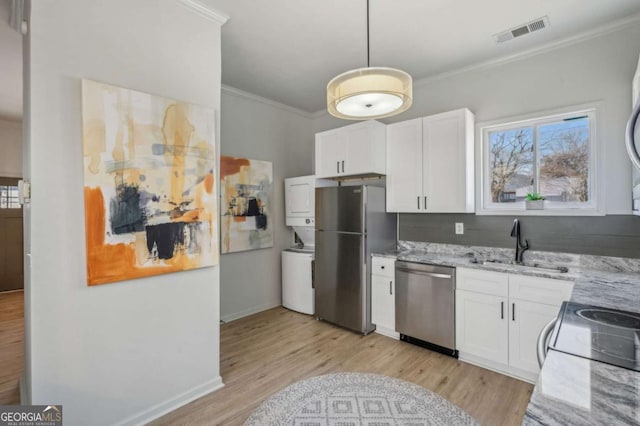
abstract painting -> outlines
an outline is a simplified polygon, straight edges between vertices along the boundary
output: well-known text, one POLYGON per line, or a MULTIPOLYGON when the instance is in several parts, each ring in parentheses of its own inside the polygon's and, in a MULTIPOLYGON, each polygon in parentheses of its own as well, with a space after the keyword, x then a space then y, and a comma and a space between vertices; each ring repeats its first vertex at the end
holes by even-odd
POLYGON ((264 248, 273 246, 273 228, 270 215, 270 202, 273 177, 272 163, 270 162, 225 156, 221 156, 220 171, 222 201, 221 202, 221 253, 227 253, 264 248))
POLYGON ((215 135, 215 111, 209 108, 83 79, 82 84, 82 103, 85 217, 88 285, 95 285, 215 265, 219 262, 216 236, 217 217, 215 135))

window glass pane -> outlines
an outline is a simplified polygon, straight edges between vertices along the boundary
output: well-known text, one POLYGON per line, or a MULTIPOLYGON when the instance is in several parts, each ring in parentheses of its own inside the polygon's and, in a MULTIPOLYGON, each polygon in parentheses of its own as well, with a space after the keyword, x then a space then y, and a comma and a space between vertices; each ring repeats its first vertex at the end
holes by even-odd
POLYGON ((8 202, 7 198, 3 197, 1 198, 0 199, 0 208, 7 208, 8 206, 8 202))
POLYGON ((589 202, 589 189, 588 185, 589 179, 589 121, 588 116, 539 126, 537 130, 539 165, 539 191, 548 201, 573 202, 589 202))
POLYGON ((10 187, 9 188, 9 196, 12 197, 18 197, 18 187, 16 186, 12 186, 10 187))
POLYGON ((533 127, 523 127, 502 131, 495 131, 489 132, 489 165, 491 180, 491 198, 493 203, 505 203, 522 201, 528 192, 532 191, 534 169, 533 138, 533 127))

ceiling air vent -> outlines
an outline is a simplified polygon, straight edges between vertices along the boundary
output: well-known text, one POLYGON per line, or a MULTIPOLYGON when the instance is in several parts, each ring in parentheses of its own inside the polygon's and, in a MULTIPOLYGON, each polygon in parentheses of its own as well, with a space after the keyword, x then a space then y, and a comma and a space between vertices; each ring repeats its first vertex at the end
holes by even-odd
POLYGON ((549 21, 547 15, 525 24, 515 27, 503 32, 494 35, 497 43, 502 43, 527 34, 547 28, 549 25, 549 21))

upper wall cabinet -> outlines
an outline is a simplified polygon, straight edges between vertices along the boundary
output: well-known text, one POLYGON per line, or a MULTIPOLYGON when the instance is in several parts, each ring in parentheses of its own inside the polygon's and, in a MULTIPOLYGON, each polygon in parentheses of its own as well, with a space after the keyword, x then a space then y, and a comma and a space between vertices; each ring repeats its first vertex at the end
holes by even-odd
POLYGON ((387 200, 387 212, 457 213, 474 212, 474 115, 466 108, 422 118, 387 125, 387 166, 386 170, 387 200))
POLYGON ((374 120, 371 120, 315 134, 315 174, 317 178, 337 178, 360 175, 384 175, 386 167, 385 151, 386 129, 384 124, 374 120))

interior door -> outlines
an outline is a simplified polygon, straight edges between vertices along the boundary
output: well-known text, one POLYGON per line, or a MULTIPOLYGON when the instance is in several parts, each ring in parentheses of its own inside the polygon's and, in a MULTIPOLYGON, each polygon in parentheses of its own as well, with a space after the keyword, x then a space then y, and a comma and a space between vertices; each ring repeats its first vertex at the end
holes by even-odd
POLYGON ((0 291, 7 291, 20 289, 24 288, 23 259, 23 217, 22 208, 18 201, 18 178, 6 178, 0 177, 0 291))

